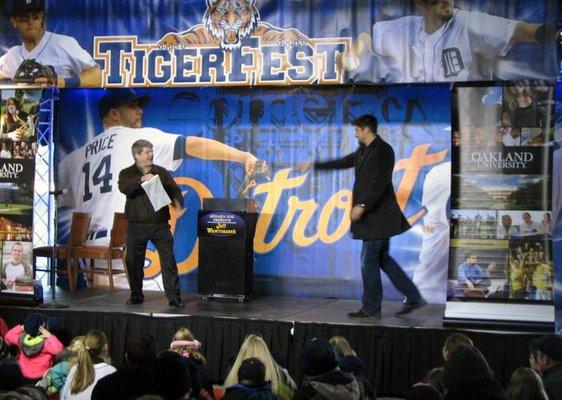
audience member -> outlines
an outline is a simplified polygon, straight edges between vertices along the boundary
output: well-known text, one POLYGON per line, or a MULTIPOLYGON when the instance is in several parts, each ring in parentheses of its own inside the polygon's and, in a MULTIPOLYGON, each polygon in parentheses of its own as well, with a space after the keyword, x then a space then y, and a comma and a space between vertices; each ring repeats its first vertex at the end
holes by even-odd
POLYGON ((51 366, 55 356, 59 352, 63 350, 63 346, 56 337, 49 332, 46 328, 47 318, 44 314, 33 312, 28 315, 25 320, 23 325, 18 325, 8 331, 5 336, 6 342, 19 348, 19 362, 22 373, 27 379, 35 381, 39 380, 51 366))
POLYGON ((199 351, 201 344, 194 336, 188 328, 182 327, 177 330, 169 349, 188 359, 188 363, 190 368, 191 380, 191 384, 193 393, 199 393, 199 396, 204 399, 213 399, 213 383, 209 376, 208 371, 206 366, 207 362, 203 354, 199 351))
POLYGON ((158 355, 155 361, 154 366, 153 393, 161 396, 166 400, 170 400, 189 399, 192 392, 189 367, 187 359, 172 351, 164 351, 158 355))
POLYGON ((535 367, 541 374, 545 390, 550 400, 562 400, 562 337, 556 334, 549 334, 542 337, 537 344, 538 349, 536 354, 535 363, 535 367))
POLYGON ((78 350, 78 361, 70 370, 66 382, 61 391, 60 400, 89 400, 92 394, 93 388, 100 379, 116 371, 116 369, 105 361, 108 355, 108 342, 104 333, 99 330, 91 330, 84 336, 84 346, 78 350))
POLYGON ((548 400, 543 384, 539 375, 530 368, 521 367, 514 371, 510 379, 507 389, 509 400, 548 400))
POLYGON ((457 348, 461 344, 469 346, 473 346, 472 340, 466 335, 462 333, 457 332, 450 334, 446 339, 442 351, 443 358, 446 362, 448 359, 448 355, 457 348))
POLYGON ((266 370, 265 380, 271 382, 272 388, 272 392, 281 400, 290 400, 293 396, 296 386, 288 371, 284 369, 275 361, 263 339, 259 336, 254 334, 249 334, 242 344, 232 368, 224 382, 224 387, 228 387, 238 383, 238 371, 243 360, 250 358, 258 358, 264 363, 266 370))
POLYGON ((238 384, 227 387, 224 395, 223 400, 244 400, 248 399, 263 400, 274 400, 279 399, 271 392, 271 383, 265 380, 266 369, 264 364, 257 358, 253 357, 243 360, 238 370, 238 384))
POLYGON ((330 344, 334 347, 338 356, 338 360, 348 355, 357 356, 357 354, 351 346, 347 340, 347 339, 342 336, 336 335, 329 339, 330 344))
POLYGON ((92 400, 108 400, 112 399, 121 400, 135 399, 152 391, 153 365, 156 358, 156 348, 155 339, 152 335, 146 334, 141 334, 131 338, 126 344, 124 365, 115 372, 100 379, 94 387, 92 393, 92 400))
POLYGON ((413 387, 407 395, 405 400, 442 400, 443 398, 442 394, 438 390, 431 386, 426 384, 420 384, 413 387))
POLYGON ((364 364, 362 360, 358 357, 353 355, 347 355, 339 359, 338 365, 342 371, 351 375, 355 378, 360 387, 360 392, 364 394, 366 399, 371 400, 376 399, 376 394, 374 389, 371 383, 365 376, 364 364))
POLYGON ((11 391, 27 383, 18 364, 15 362, 7 360, 0 361, 0 392, 7 391, 11 391))
POLYGON ((499 383, 494 377, 493 373, 484 357, 476 347, 460 344, 456 348, 447 355, 447 360, 444 367, 443 383, 445 394, 445 400, 507 400, 507 395, 499 383))
POLYGON ((74 338, 66 349, 60 352, 55 356, 54 365, 44 376, 38 383, 37 385, 46 389, 49 394, 53 395, 59 393, 66 381, 70 368, 77 363, 79 350, 84 346, 84 336, 78 336, 74 338))
POLYGON ((360 392, 360 388, 356 380, 350 375, 340 370, 338 363, 337 355, 331 344, 325 338, 314 338, 307 343, 304 348, 301 359, 301 365, 303 376, 302 384, 295 392, 294 400, 327 399, 356 400, 361 400, 366 398, 360 392))

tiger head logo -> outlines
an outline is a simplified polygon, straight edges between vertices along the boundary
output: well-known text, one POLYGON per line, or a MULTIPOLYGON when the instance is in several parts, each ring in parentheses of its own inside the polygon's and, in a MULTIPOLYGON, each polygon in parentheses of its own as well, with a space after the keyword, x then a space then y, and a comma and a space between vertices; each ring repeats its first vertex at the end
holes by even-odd
POLYGON ((257 0, 207 0, 207 7, 203 19, 203 24, 220 43, 221 48, 227 50, 238 49, 241 45, 241 41, 252 33, 260 21, 260 17, 259 12, 255 5, 257 0))

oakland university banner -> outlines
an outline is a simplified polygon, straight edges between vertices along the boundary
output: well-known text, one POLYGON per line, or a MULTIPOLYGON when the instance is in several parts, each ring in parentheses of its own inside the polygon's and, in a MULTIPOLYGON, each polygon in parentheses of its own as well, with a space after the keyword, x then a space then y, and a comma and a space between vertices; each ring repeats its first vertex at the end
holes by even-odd
POLYGON ((42 90, 0 90, 1 99, 0 104, 0 261, 0 297, 4 294, 23 294, 34 295, 34 270, 32 264, 32 240, 35 163, 35 155, 37 143, 36 127, 42 90))
MULTIPOLYGON (((553 241, 558 213, 559 194, 553 195, 553 179, 557 179, 559 172, 552 169, 553 149, 559 147, 554 134, 556 87, 541 81, 526 80, 500 85, 479 84, 457 84, 453 90, 452 183, 451 244, 449 268, 448 299, 452 301, 481 301, 517 304, 553 304, 555 279, 553 241)), ((504 316, 514 314, 504 307, 504 316)))
MULTIPOLYGON (((143 112, 144 137, 154 143, 154 162, 168 168, 184 193, 186 210, 174 213, 171 224, 175 239, 175 253, 184 290, 194 292, 197 264, 197 212, 204 197, 228 198, 251 197, 258 203, 260 208, 254 245, 256 260, 254 270, 260 292, 308 296, 335 296, 343 298, 358 298, 361 293, 359 257, 360 242, 352 240, 349 233, 349 213, 354 170, 324 171, 297 171, 295 163, 339 157, 354 151, 358 145, 350 121, 362 114, 374 113, 380 121, 379 134, 392 145, 396 154, 394 182, 399 204, 414 228, 392 240, 392 253, 417 283, 429 301, 445 302, 449 241, 449 226, 447 215, 450 193, 450 89, 448 85, 418 86, 278 88, 137 89, 137 94, 148 94, 152 99, 143 112), (265 162, 270 174, 255 177, 257 185, 246 190, 244 160, 216 161, 191 156, 187 142, 189 137, 200 137, 240 150, 265 162)), ((98 115, 98 102, 104 90, 77 89, 61 91, 55 136, 58 154, 58 187, 70 189, 59 203, 63 241, 68 232, 71 210, 92 212, 92 243, 107 243, 114 211, 123 211, 125 198, 116 187, 119 170, 133 163, 130 147, 136 131, 99 135, 103 130, 98 115)), ((145 277, 156 286, 160 283, 160 265, 152 248, 147 253, 145 277)), ((400 298, 391 285, 385 285, 385 294, 391 298, 400 298)))
POLYGON ((75 1, 53 0, 29 0, 26 7, 35 11, 31 20, 34 30, 26 30, 26 14, 16 14, 12 0, 4 0, 0 16, 0 78, 30 85, 45 81, 63 87, 145 87, 243 85, 299 85, 357 83, 454 82, 491 80, 540 79, 555 81, 559 72, 559 57, 555 50, 559 37, 560 0, 514 1, 510 0, 446 1, 330 0, 308 1, 259 0, 89 0, 75 1), (25 61, 31 59, 45 67, 25 61))

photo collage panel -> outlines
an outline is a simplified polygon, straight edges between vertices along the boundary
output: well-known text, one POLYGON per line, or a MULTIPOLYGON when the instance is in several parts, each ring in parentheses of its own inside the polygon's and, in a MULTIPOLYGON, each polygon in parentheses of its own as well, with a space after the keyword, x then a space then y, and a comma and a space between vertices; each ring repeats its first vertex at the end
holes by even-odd
POLYGON ((37 136, 36 132, 40 107, 41 91, 35 90, 5 89, 0 91, 0 247, 1 251, 0 274, 0 293, 33 293, 33 283, 34 275, 32 263, 32 256, 34 184, 35 156, 37 145, 37 136))
POLYGON ((450 223, 451 246, 449 260, 448 299, 489 299, 518 302, 540 301, 549 303, 553 301, 552 222, 552 151, 554 136, 554 86, 541 81, 518 81, 495 86, 480 84, 458 84, 453 88, 452 131, 452 191, 450 223))

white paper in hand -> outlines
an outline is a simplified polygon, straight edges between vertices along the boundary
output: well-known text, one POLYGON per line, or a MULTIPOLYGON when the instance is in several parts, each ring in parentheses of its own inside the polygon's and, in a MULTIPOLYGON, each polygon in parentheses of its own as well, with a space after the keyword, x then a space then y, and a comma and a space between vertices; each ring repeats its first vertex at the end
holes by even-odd
POLYGON ((155 175, 154 177, 149 180, 142 183, 141 185, 148 197, 155 211, 157 211, 171 203, 171 199, 170 198, 164 189, 159 176, 155 175))

